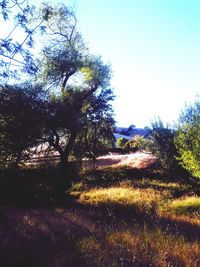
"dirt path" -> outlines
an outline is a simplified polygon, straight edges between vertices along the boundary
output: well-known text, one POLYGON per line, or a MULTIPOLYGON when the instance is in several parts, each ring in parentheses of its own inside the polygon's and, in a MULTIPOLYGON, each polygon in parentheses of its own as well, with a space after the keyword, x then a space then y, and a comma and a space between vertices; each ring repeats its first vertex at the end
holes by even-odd
MULTIPOLYGON (((111 166, 112 167, 122 167, 126 166, 128 167, 141 169, 142 168, 146 168, 152 164, 155 163, 156 159, 156 157, 149 153, 141 152, 136 152, 136 153, 120 155, 111 154, 109 155, 98 157, 97 160, 96 166, 100 168, 103 167, 111 166)), ((91 166, 91 163, 89 163, 88 166, 91 166)))

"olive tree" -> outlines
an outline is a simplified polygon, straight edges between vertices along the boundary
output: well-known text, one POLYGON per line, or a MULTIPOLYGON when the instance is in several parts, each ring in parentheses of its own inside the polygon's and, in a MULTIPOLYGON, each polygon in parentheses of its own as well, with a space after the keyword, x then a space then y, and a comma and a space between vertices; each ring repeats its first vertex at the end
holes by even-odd
POLYGON ((71 152, 76 140, 78 133, 83 129, 83 118, 86 113, 85 106, 88 101, 97 94, 101 94, 109 85, 111 75, 110 66, 104 63, 101 58, 90 54, 76 26, 76 20, 74 14, 69 12, 68 8, 62 4, 53 9, 51 18, 46 23, 48 36, 46 45, 43 49, 41 55, 42 61, 40 75, 44 82, 50 89, 50 94, 53 95, 49 103, 49 115, 46 121, 46 126, 45 137, 48 142, 59 154, 62 168, 66 167, 71 152))
POLYGON ((82 120, 82 126, 78 132, 77 139, 73 148, 73 151, 77 158, 81 159, 80 157, 84 156, 93 159, 93 166, 95 167, 96 160, 97 156, 101 155, 101 154, 106 152, 106 150, 113 147, 115 141, 114 134, 115 122, 113 118, 113 112, 112 107, 110 101, 114 100, 113 99, 113 95, 112 90, 108 89, 104 89, 98 94, 91 95, 85 102, 83 106, 82 120))
POLYGON ((158 119, 153 122, 152 122, 150 135, 150 139, 147 146, 148 146, 150 151, 157 157, 162 167, 163 168, 167 170, 172 170, 176 169, 178 165, 177 162, 177 155, 178 155, 176 147, 174 143, 175 131, 175 129, 171 128, 167 125, 165 126, 163 122, 162 122, 160 118, 158 118, 158 119))
POLYGON ((185 108, 180 115, 178 128, 175 139, 175 144, 179 154, 178 158, 180 162, 180 165, 188 171, 195 177, 200 178, 200 102, 198 98, 195 103, 192 104, 185 107, 185 108))
POLYGON ((9 163, 13 163, 16 167, 20 161, 25 154, 28 155, 28 150, 34 146, 35 146, 41 141, 43 130, 43 116, 45 109, 44 101, 45 103, 44 93, 40 85, 36 86, 36 85, 33 86, 29 84, 22 84, 20 85, 5 86, 0 88, 0 150, 1 166, 6 167, 9 163))
MULTIPOLYGON (((0 40, 4 48, 0 51, 0 55, 3 63, 9 68, 18 59, 17 54, 21 60, 22 65, 28 63, 27 68, 32 68, 36 63, 36 80, 43 83, 45 88, 49 92, 49 96, 46 100, 45 109, 43 116, 43 141, 47 141, 54 150, 59 153, 62 169, 66 167, 69 157, 78 134, 83 126, 83 118, 86 112, 84 108, 87 101, 94 96, 99 94, 108 88, 111 75, 110 66, 104 63, 101 58, 90 54, 84 43, 81 35, 77 28, 77 24, 75 16, 69 8, 62 4, 60 4, 54 7, 44 3, 37 13, 32 9, 24 7, 16 0, 16 7, 20 8, 19 14, 16 18, 22 18, 17 22, 16 27, 21 26, 25 33, 25 37, 20 43, 16 43, 14 39, 11 38, 8 44, 4 45, 5 38, 0 40), (30 49, 26 50, 27 45, 32 47, 34 44, 33 34, 37 34, 38 28, 45 33, 40 39, 45 45, 38 47, 37 56, 32 55, 30 49), (23 57, 24 53, 28 57, 23 57), (5 58, 10 60, 8 63, 5 58), (28 39, 31 41, 27 44, 28 39)), ((12 1, 1 1, 4 18, 9 20, 9 8, 12 9, 9 5, 12 1)))
POLYGON ((52 7, 46 4, 42 4, 38 10, 35 5, 30 5, 28 0, 2 0, 0 3, 0 15, 2 19, 1 22, 0 45, 0 68, 1 66, 0 74, 1 78, 6 78, 6 82, 7 81, 14 76, 15 80, 17 76, 17 73, 21 75, 21 73, 27 73, 32 75, 38 73, 39 66, 37 61, 34 55, 34 49, 38 35, 41 38, 42 35, 46 34, 46 23, 50 18, 52 14, 52 7))

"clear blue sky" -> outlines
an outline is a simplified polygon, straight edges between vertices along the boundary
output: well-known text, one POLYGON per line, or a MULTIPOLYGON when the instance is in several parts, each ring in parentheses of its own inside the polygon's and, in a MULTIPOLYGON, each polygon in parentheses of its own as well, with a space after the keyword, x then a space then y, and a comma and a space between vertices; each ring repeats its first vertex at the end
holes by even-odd
MULTIPOLYGON (((72 0, 68 1, 61 1, 72 6, 75 10, 80 30, 92 53, 102 55, 104 61, 111 64, 113 72, 112 84, 116 98, 113 106, 115 111, 117 124, 121 126, 128 126, 133 123, 138 127, 142 127, 148 125, 153 118, 158 115, 165 121, 170 123, 177 119, 178 115, 183 107, 185 102, 191 102, 200 91, 200 0, 72 0)), ((54 0, 55 3, 60 1, 54 0)))
MULTIPOLYGON (((79 28, 92 53, 102 56, 105 63, 110 63, 112 67, 113 73, 111 84, 113 88, 116 98, 113 105, 117 123, 120 126, 127 126, 134 124, 138 127, 143 127, 150 124, 150 122, 155 116, 159 116, 166 122, 171 123, 178 118, 180 112, 186 102, 194 101, 195 95, 200 94, 200 0, 48 0, 54 3, 62 2, 67 5, 73 7, 75 11, 79 28)), ((35 0, 28 0, 34 4, 35 0)), ((44 2, 41 0, 36 3, 44 2)))

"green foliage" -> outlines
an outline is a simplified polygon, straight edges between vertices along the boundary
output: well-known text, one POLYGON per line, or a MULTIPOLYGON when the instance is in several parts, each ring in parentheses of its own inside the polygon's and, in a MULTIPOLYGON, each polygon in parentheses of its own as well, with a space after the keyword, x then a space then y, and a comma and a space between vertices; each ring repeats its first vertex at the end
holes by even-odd
POLYGON ((135 135, 137 136, 133 136, 135 137, 127 142, 126 143, 124 146, 125 149, 131 149, 133 151, 142 150, 146 148, 148 143, 148 140, 142 136, 138 135, 135 135))
MULTIPOLYGON (((142 136, 138 135, 136 135, 131 139, 129 140, 124 137, 120 137, 117 141, 117 146, 122 148, 129 152, 130 151, 134 152, 138 150, 142 150, 147 148, 148 140, 142 136)), ((128 131, 127 132, 131 130, 131 129, 135 127, 136 126, 131 125, 128 129, 128 131)))
POLYGON ((102 90, 100 94, 91 95, 84 103, 82 110, 82 124, 78 134, 76 142, 74 146, 73 151, 76 157, 80 159, 84 156, 86 156, 93 159, 94 164, 95 163, 96 157, 109 148, 113 147, 115 139, 113 135, 115 122, 112 116, 112 108, 109 102, 113 100, 113 94, 110 89, 102 90))
MULTIPOLYGON (((7 136, 10 150, 15 151, 17 150, 13 147, 17 147, 18 154, 32 146, 41 136, 55 151, 59 153, 62 166, 66 165, 76 139, 79 133, 87 132, 87 142, 83 141, 87 146, 87 152, 97 155, 100 148, 110 143, 113 138, 112 131, 114 123, 112 116, 111 107, 109 102, 113 99, 112 92, 109 88, 111 73, 109 65, 104 64, 101 58, 90 54, 84 43, 81 35, 76 26, 76 19, 72 11, 63 4, 58 4, 55 8, 44 2, 39 9, 30 8, 26 9, 26 1, 20 2, 16 1, 16 8, 20 8, 21 20, 15 27, 22 26, 22 29, 27 33, 27 37, 16 47, 14 38, 9 41, 9 45, 5 46, 3 38, 0 40, 3 44, 4 49, 0 51, 3 65, 3 62, 6 67, 5 56, 10 59, 10 64, 21 58, 19 69, 24 68, 25 72, 28 68, 35 67, 34 62, 37 61, 37 80, 42 81, 49 90, 50 94, 45 100, 45 106, 42 100, 35 104, 14 88, 9 92, 13 94, 12 100, 2 99, 2 107, 5 101, 10 106, 11 101, 16 108, 15 114, 12 109, 7 108, 3 114, 3 108, 2 113, 1 126, 2 130, 0 136, 3 141, 2 147, 7 136), (27 45, 26 42, 39 28, 43 30, 43 34, 45 34, 45 41, 37 60, 30 54, 30 49, 26 49, 27 45), (41 109, 35 107, 40 104, 44 107, 42 113, 42 118, 40 115, 41 109), (12 137, 6 133, 12 130, 12 137), (24 127, 29 129, 21 131, 24 127), (26 55, 25 59, 22 54, 26 55), (42 124, 39 129, 40 122, 42 124)), ((13 10, 9 4, 10 1, 0 1, 4 16, 12 21, 12 17, 9 17, 9 11, 13 10)), ((16 156, 14 151, 7 154, 16 156)), ((29 46, 33 47, 33 38, 29 46)))
POLYGON ((125 145, 128 141, 129 140, 123 137, 121 137, 117 139, 117 146, 123 148, 124 148, 125 145))
POLYGON ((200 178, 200 102, 197 98, 197 100, 193 105, 187 106, 186 105, 185 109, 180 116, 179 125, 175 140, 175 142, 177 149, 179 153, 178 159, 180 160, 180 165, 188 171, 195 177, 200 178))
POLYGON ((7 30, 6 34, 0 34, 0 63, 1 67, 0 76, 7 80, 14 76, 14 78, 19 77, 15 74, 27 73, 30 75, 37 73, 38 69, 38 63, 35 59, 33 55, 32 50, 35 44, 35 39, 36 33, 40 34, 40 38, 46 31, 46 24, 50 17, 52 16, 51 7, 47 5, 42 5, 40 12, 34 5, 30 5, 28 1, 10 0, 2 0, 0 3, 0 15, 2 18, 8 25, 4 24, 5 30, 7 30))
POLYGON ((171 129, 167 126, 165 127, 163 123, 159 118, 158 120, 153 122, 152 125, 151 135, 149 145, 149 149, 158 159, 162 167, 167 170, 174 169, 178 168, 178 164, 176 159, 177 155, 177 150, 174 143, 175 130, 171 129))
POLYGON ((32 147, 38 143, 41 137, 42 133, 42 122, 44 106, 42 100, 44 96, 40 86, 36 86, 34 87, 29 84, 24 84, 20 85, 6 86, 0 90, 0 144, 1 152, 0 154, 2 163, 5 167, 7 160, 14 161, 18 164, 22 156, 22 154, 26 149, 26 154, 28 153, 28 149, 32 147))
MULTIPOLYGON (((46 130, 46 139, 49 143, 63 158, 63 162, 68 160, 68 158, 73 148, 76 157, 81 158, 86 153, 94 155, 91 157, 95 158, 103 147, 113 139, 112 128, 113 130, 114 121, 112 117, 112 109, 110 103, 113 99, 112 90, 106 87, 109 83, 108 66, 104 64, 98 58, 92 57, 90 64, 91 64, 90 68, 91 72, 90 77, 85 80, 79 79, 79 86, 69 82, 68 79, 80 74, 80 67, 78 64, 74 70, 73 67, 73 61, 66 62, 66 70, 64 65, 60 71, 63 77, 61 84, 59 84, 57 88, 61 90, 50 99, 49 108, 49 115, 47 119, 46 130), (69 74, 68 69, 71 63, 73 71, 69 74), (78 140, 75 145, 76 138, 78 140)), ((54 73, 55 77, 61 78, 54 73)), ((84 66, 84 62, 82 61, 82 66, 84 66)), ((57 66, 55 60, 55 66, 57 66)), ((88 66, 88 60, 86 66, 88 66)))

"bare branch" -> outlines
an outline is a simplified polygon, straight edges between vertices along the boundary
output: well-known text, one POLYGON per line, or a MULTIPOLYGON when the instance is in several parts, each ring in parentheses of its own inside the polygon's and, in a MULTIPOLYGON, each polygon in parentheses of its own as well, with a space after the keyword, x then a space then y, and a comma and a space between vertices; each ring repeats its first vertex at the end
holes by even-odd
POLYGON ((33 29, 29 31, 29 32, 22 42, 17 48, 17 49, 16 51, 16 48, 14 51, 12 56, 11 57, 12 60, 17 53, 17 51, 18 50, 20 50, 25 43, 29 37, 31 35, 35 32, 38 27, 41 27, 39 26, 43 23, 44 19, 42 19, 38 25, 33 29))
POLYGON ((0 56, 7 58, 10 60, 12 60, 22 65, 25 65, 25 63, 16 59, 11 57, 4 54, 1 54, 0 56))
POLYGON ((11 29, 11 31, 6 38, 5 36, 5 39, 8 39, 16 29, 19 25, 19 22, 18 22, 13 29, 12 31, 11 29))

